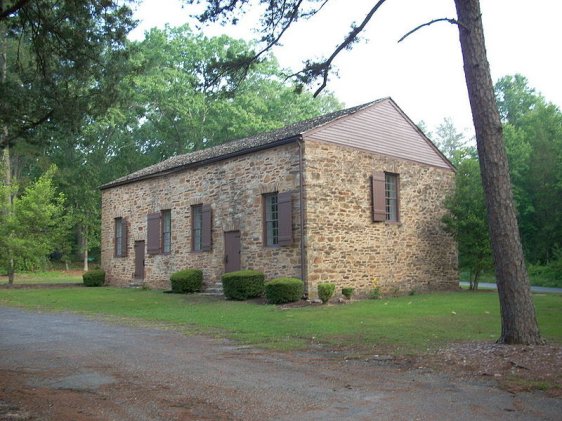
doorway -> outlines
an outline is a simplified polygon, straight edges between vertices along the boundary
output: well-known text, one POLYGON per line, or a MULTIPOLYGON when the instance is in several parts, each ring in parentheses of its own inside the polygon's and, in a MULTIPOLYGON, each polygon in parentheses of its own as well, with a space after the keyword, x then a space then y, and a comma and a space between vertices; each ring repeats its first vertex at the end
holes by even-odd
POLYGON ((240 255, 241 248, 240 239, 240 231, 229 231, 225 233, 225 255, 224 259, 225 265, 225 272, 231 272, 240 270, 241 266, 240 255))
POLYGON ((135 280, 144 280, 145 253, 145 241, 135 241, 134 247, 135 257, 135 269, 134 276, 135 280))

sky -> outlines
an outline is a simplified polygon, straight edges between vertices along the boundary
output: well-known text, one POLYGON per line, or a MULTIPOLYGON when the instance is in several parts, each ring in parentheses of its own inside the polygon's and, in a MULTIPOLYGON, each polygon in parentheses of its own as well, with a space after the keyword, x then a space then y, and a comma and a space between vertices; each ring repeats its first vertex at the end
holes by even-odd
MULTIPOLYGON (((377 12, 362 35, 362 41, 351 50, 342 52, 334 62, 338 76, 332 75, 328 87, 345 105, 350 107, 384 97, 391 96, 415 123, 424 121, 429 130, 434 130, 447 116, 452 119, 456 127, 470 137, 473 132, 472 120, 465 82, 457 27, 443 21, 419 30, 401 43, 396 43, 404 34, 419 25, 437 18, 456 18, 453 0, 388 0, 377 12)), ((560 107, 562 103, 562 35, 562 0, 480 0, 481 5, 488 57, 494 82, 502 76, 519 73, 528 78, 529 84, 547 99, 560 107)), ((300 22, 289 30, 281 41, 283 45, 272 50, 282 66, 297 72, 305 59, 327 57, 343 39, 353 22, 360 22, 373 4, 373 0, 331 0, 320 13, 307 22, 300 22)), ((144 0, 137 8, 135 17, 140 20, 139 26, 130 35, 131 39, 141 40, 145 31, 153 27, 176 26, 188 23, 195 29, 196 21, 190 17, 194 11, 193 6, 182 6, 182 0, 144 0)), ((257 37, 252 28, 256 27, 260 9, 254 9, 235 27, 223 27, 219 25, 203 27, 202 32, 209 36, 224 34, 249 41, 257 37)))

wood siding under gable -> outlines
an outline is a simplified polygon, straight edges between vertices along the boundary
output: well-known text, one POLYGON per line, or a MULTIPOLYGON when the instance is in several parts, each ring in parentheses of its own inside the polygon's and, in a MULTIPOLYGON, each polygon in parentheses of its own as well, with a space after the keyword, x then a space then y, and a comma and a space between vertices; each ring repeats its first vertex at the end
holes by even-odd
POLYGON ((452 169, 451 165, 441 155, 412 124, 397 106, 389 99, 348 116, 341 118, 324 126, 311 130, 304 134, 305 139, 308 137, 312 139, 353 147, 385 155, 404 159, 442 168, 452 169))

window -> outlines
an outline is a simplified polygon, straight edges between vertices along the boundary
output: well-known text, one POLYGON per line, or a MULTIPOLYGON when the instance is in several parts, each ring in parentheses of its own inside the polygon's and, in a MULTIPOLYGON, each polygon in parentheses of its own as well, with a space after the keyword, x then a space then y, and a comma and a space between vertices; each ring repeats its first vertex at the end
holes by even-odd
POLYGON ((147 251, 149 255, 162 254, 160 253, 167 254, 171 253, 171 210, 162 210, 162 211, 150 214, 147 215, 147 251))
POLYGON ((388 221, 391 222, 398 222, 400 217, 399 212, 399 174, 387 173, 380 171, 373 172, 372 181, 372 218, 374 222, 388 221))
POLYGON ((191 207, 191 211, 192 219, 191 223, 192 231, 192 251, 211 251, 212 247, 212 234, 211 205, 195 205, 191 207))
POLYGON ((391 221, 396 222, 399 220, 398 209, 398 174, 385 173, 385 217, 387 221, 391 221))
POLYGON ((291 192, 285 192, 281 193, 271 193, 264 195, 264 225, 263 229, 264 235, 264 244, 269 247, 286 246, 291 245, 293 241, 292 230, 292 196, 291 192))
POLYGON ((171 251, 171 210, 164 210, 161 212, 162 216, 162 252, 165 254, 169 254, 171 251))
POLYGON ((115 218, 115 225, 114 248, 114 257, 125 257, 127 254, 127 228, 126 221, 121 217, 117 217, 119 218, 115 218))
POLYGON ((279 242, 279 223, 278 200, 278 193, 271 193, 264 196, 265 206, 265 225, 264 229, 265 239, 265 244, 268 246, 277 246, 279 242))
POLYGON ((192 251, 201 251, 202 249, 202 205, 196 205, 192 207, 192 251))

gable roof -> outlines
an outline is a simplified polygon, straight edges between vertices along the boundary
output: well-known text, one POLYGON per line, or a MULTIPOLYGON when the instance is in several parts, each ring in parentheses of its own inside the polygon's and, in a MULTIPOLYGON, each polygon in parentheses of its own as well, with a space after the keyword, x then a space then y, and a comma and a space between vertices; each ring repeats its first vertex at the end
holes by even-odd
MULTIPOLYGON (((175 156, 161 162, 145 168, 100 186, 102 190, 141 180, 160 176, 183 170, 187 168, 201 166, 206 164, 257 151, 293 142, 302 138, 304 134, 315 131, 375 105, 388 101, 395 105, 394 101, 388 97, 334 112, 292 124, 276 130, 225 143, 186 154, 175 156)), ((435 150, 445 162, 445 168, 453 168, 450 163, 412 122, 404 115, 407 120, 435 150)))

